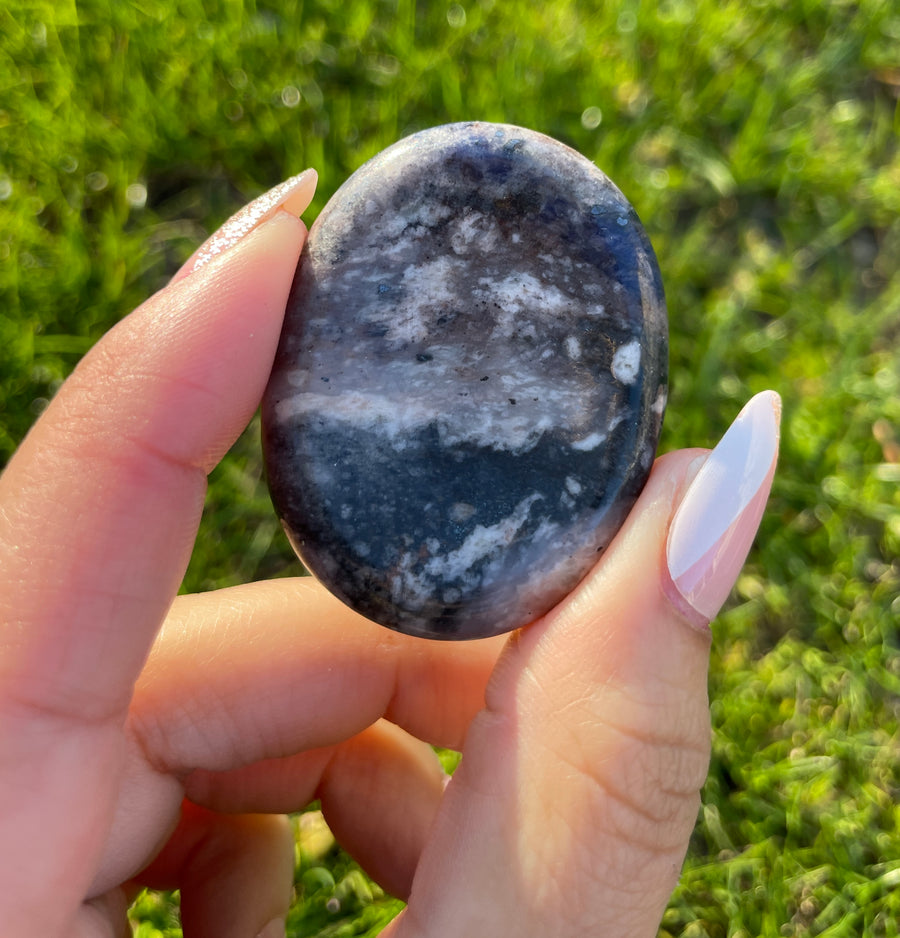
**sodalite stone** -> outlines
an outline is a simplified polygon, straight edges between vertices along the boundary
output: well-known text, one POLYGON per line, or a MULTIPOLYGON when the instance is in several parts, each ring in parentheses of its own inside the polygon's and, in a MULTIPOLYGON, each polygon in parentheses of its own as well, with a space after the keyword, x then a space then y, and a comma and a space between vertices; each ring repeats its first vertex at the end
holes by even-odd
POLYGON ((314 223, 297 269, 277 358, 263 404, 264 449, 272 498, 289 537, 307 568, 344 602, 378 623, 415 635, 446 639, 479 638, 525 625, 549 610, 585 576, 620 526, 651 468, 666 399, 667 326, 662 283, 650 244, 633 209, 609 179, 587 159, 548 137, 507 124, 467 123, 434 128, 402 140, 371 160, 346 182, 314 223))

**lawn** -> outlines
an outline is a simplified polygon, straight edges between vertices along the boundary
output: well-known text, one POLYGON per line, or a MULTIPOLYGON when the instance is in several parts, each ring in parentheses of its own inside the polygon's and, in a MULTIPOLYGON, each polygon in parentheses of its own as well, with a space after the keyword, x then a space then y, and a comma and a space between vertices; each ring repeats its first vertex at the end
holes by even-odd
MULTIPOLYGON (((663 0, 658 4, 512 0, 269 0, 12 0, 0 9, 0 465, 79 358, 121 316, 162 285, 209 232, 248 199, 308 165, 318 168, 321 183, 308 220, 362 161, 412 130, 469 117, 523 124, 566 141, 606 170, 633 202, 655 246, 666 286, 671 322, 671 389, 661 449, 713 444, 750 394, 771 386, 784 396, 783 455, 760 537, 728 606, 716 623, 711 680, 715 753, 684 875, 665 916, 662 934, 690 936, 900 935, 900 387, 900 6, 893 0, 663 0)), ((201 538, 183 587, 194 591, 298 571, 264 490, 255 422, 213 476, 201 538)), ((374 935, 400 904, 383 896, 337 848, 320 838, 298 848, 297 893, 290 936, 374 935)), ((173 896, 144 894, 133 911, 140 938, 180 935, 173 896)))

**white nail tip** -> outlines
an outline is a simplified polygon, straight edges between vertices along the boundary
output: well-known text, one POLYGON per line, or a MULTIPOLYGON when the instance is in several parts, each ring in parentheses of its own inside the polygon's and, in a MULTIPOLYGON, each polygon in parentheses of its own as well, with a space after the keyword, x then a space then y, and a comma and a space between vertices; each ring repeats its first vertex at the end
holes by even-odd
POLYGON ((776 392, 766 391, 755 396, 744 408, 700 469, 677 510, 670 529, 667 546, 667 562, 671 579, 680 596, 707 622, 715 615, 727 597, 750 549, 764 509, 774 472, 778 451, 781 402, 776 392))

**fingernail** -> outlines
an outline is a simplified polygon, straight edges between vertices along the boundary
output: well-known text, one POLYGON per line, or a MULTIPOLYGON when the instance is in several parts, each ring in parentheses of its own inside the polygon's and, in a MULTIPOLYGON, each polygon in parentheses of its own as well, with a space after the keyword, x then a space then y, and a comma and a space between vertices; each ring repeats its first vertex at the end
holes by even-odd
POLYGON ((192 255, 175 276, 174 280, 180 279, 202 267, 231 248, 253 230, 281 209, 298 216, 309 206, 316 189, 317 175, 314 169, 309 169, 284 181, 245 206, 227 221, 192 255))
POLYGON ((285 938, 286 934, 286 921, 282 918, 278 918, 269 922, 258 934, 255 938, 285 938))
POLYGON ((781 400, 775 391, 765 391, 753 397, 743 409, 693 479, 673 518, 667 540, 668 593, 672 601, 695 627, 705 630, 727 598, 745 561, 759 526, 772 483, 778 454, 781 400))

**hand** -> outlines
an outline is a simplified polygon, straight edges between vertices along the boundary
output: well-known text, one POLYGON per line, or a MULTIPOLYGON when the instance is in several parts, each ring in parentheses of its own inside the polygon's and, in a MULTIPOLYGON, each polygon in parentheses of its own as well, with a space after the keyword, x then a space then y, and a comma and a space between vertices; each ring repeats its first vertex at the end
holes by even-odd
POLYGON ((654 935, 683 860, 708 762, 707 623, 724 600, 749 549, 771 481, 777 446, 777 397, 760 394, 709 459, 700 451, 677 452, 659 459, 634 512, 593 573, 553 612, 513 637, 470 643, 431 643, 386 631, 347 610, 310 579, 276 581, 175 599, 197 530, 208 473, 246 425, 263 393, 305 228, 296 216, 309 203, 313 178, 292 179, 239 214, 163 289, 112 330, 78 366, 0 477, 0 919, 5 933, 30 938, 126 935, 128 901, 140 884, 181 888, 184 935, 245 938, 282 931, 292 883, 293 846, 284 814, 318 797, 337 837, 388 890, 411 901, 386 933, 393 937, 471 935, 654 935), (428 743, 464 749, 463 763, 448 787, 428 743))

